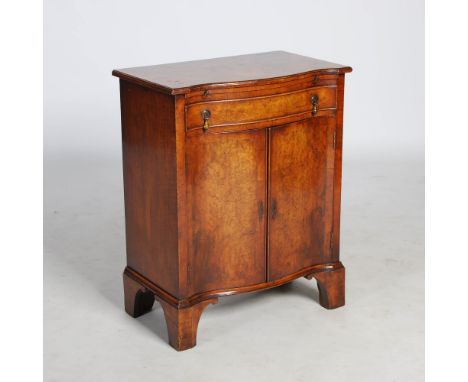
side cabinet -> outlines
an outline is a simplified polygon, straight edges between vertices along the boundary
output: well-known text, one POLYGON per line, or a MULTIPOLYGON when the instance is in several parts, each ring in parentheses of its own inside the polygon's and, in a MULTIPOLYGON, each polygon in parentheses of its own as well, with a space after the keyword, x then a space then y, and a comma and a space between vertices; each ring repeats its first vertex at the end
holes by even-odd
POLYGON ((344 76, 351 68, 284 52, 271 52, 260 54, 113 71, 120 79, 127 256, 127 266, 124 271, 125 310, 134 318, 151 311, 155 298, 161 303, 166 319, 170 344, 179 351, 195 346, 198 322, 202 312, 209 304, 217 303, 219 297, 271 288, 301 277, 315 278, 319 288, 321 305, 330 310, 344 305, 345 271, 339 257, 339 247, 344 76))

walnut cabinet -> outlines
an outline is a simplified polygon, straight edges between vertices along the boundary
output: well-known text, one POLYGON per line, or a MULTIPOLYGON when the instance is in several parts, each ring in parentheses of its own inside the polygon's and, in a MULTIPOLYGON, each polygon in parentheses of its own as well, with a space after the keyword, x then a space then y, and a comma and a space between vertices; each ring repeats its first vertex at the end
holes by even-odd
POLYGON ((300 277, 316 278, 319 288, 321 305, 330 309, 344 305, 344 269, 339 257, 341 179, 344 76, 352 68, 285 52, 270 52, 258 54, 117 70, 112 73, 120 79, 127 256, 127 266, 124 271, 125 310, 134 318, 150 311, 155 299, 161 303, 166 319, 170 344, 178 351, 195 346, 198 322, 203 309, 223 296, 272 288, 300 277))

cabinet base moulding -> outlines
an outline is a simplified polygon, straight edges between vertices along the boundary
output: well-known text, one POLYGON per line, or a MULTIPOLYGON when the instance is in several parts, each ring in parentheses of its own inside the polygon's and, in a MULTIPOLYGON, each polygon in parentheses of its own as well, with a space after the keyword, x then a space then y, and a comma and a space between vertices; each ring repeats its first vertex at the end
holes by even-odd
POLYGON ((266 290, 285 284, 301 277, 309 279, 315 278, 319 289, 319 301, 324 308, 333 309, 343 306, 345 302, 345 269, 341 262, 322 264, 308 267, 294 274, 278 280, 243 287, 211 291, 195 295, 186 299, 179 299, 165 291, 130 267, 126 267, 123 274, 125 310, 131 316, 135 318, 151 311, 155 300, 161 304, 165 316, 170 346, 179 351, 186 350, 195 346, 198 324, 202 313, 209 304, 218 304, 218 298, 231 295, 266 290))

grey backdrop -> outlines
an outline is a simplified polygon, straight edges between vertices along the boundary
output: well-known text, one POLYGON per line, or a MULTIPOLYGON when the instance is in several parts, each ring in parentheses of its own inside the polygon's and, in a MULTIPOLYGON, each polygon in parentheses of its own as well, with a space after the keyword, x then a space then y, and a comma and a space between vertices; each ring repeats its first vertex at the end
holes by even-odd
POLYGON ((46 380, 136 380, 140 377, 165 380, 265 380, 376 381, 415 381, 423 379, 423 221, 424 85, 424 2, 403 0, 279 1, 147 1, 46 0, 44 11, 44 125, 45 367, 46 380), (347 307, 333 312, 322 311, 316 302, 316 285, 303 279, 274 291, 222 300, 220 305, 207 310, 200 323, 199 347, 179 355, 168 346, 160 307, 141 319, 133 320, 123 314, 121 280, 125 259, 118 80, 111 76, 112 69, 266 51, 283 50, 353 66, 354 71, 347 76, 345 89, 342 257, 348 271, 347 307))
POLYGON ((346 123, 345 150, 349 154, 360 149, 375 148, 377 152, 400 150, 422 150, 423 138, 424 86, 424 1, 393 0, 291 1, 145 1, 45 0, 45 147, 48 154, 59 151, 98 152, 118 152, 120 147, 118 81, 110 75, 112 69, 274 50, 285 50, 352 66, 355 71, 347 77, 345 119, 346 123))

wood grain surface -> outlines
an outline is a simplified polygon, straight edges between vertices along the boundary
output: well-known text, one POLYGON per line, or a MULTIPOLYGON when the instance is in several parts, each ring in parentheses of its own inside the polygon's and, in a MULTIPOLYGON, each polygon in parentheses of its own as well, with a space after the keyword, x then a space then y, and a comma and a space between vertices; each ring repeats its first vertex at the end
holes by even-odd
POLYGON ((203 85, 214 87, 219 86, 223 87, 235 85, 267 83, 271 80, 288 80, 290 77, 313 72, 330 74, 350 72, 351 68, 346 66, 283 51, 273 51, 261 53, 211 59, 122 69, 112 71, 113 75, 134 83, 153 88, 171 94, 187 93, 191 88, 203 85))

